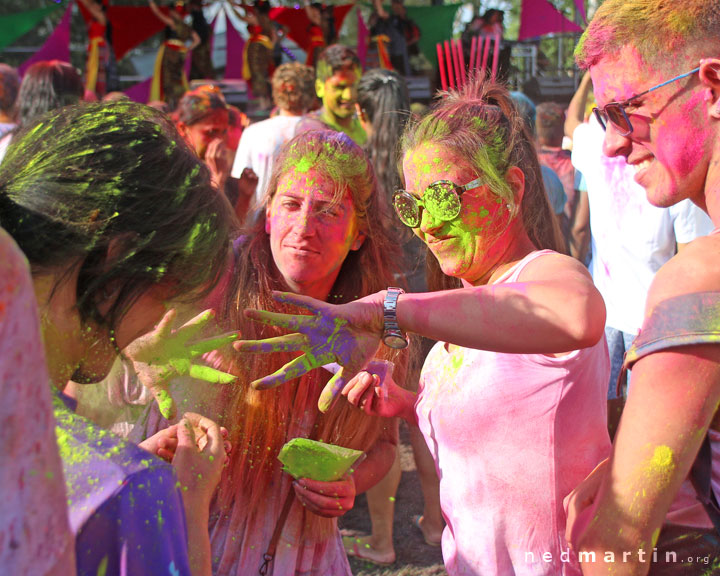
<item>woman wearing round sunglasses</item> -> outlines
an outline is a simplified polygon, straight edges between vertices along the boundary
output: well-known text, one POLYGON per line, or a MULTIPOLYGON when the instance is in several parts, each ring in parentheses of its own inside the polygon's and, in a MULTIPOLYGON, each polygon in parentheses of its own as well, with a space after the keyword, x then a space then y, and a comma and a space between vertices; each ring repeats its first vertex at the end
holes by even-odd
MULTIPOLYGON (((286 316, 248 310, 248 317, 287 327, 301 334, 288 337, 281 349, 306 351, 302 362, 314 367, 314 359, 332 354, 343 366, 343 372, 329 383, 320 401, 341 392, 349 402, 375 415, 401 417, 419 426, 433 455, 439 473, 441 506, 447 523, 441 543, 448 574, 497 575, 580 574, 579 566, 564 540, 563 498, 609 453, 605 403, 609 364, 604 338, 604 304, 582 264, 556 252, 556 232, 534 148, 505 88, 473 81, 459 92, 451 92, 433 111, 405 131, 402 149, 402 168, 406 189, 395 194, 394 204, 398 217, 427 244, 432 254, 430 277, 436 292, 408 295, 394 288, 344 305, 332 305, 296 295, 279 294, 275 297, 312 311, 312 315, 286 316), (381 389, 376 378, 361 369, 382 343, 397 348, 406 344, 405 332, 413 332, 439 341, 425 361, 418 396, 387 381, 381 389)), ((238 350, 260 351, 260 342, 236 343, 238 350)))

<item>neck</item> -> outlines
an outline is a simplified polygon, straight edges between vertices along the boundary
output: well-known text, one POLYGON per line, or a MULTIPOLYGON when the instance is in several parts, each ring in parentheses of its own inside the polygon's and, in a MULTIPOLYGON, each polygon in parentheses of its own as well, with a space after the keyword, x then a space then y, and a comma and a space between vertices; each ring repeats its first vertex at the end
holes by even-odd
POLYGON ((337 126, 341 127, 344 131, 352 127, 353 121, 354 119, 352 115, 345 118, 339 118, 330 112, 325 108, 323 108, 322 117, 328 124, 337 126))
POLYGON ((301 116, 305 113, 301 112, 297 113, 286 109, 280 108, 278 114, 278 116, 294 117, 299 116, 301 116))
POLYGON ((333 276, 324 278, 312 283, 298 283, 291 281, 285 280, 291 292, 305 296, 308 296, 321 301, 327 301, 330 295, 333 286, 337 278, 339 271, 339 269, 333 276))
POLYGON ((0 123, 6 124, 10 124, 15 123, 15 122, 14 118, 10 115, 2 111, 0 111, 0 123))
POLYGON ((706 177, 703 194, 698 198, 691 198, 691 200, 708 214, 716 228, 720 228, 720 167, 719 162, 715 162, 713 158, 710 163, 706 177))
POLYGON ((522 219, 519 215, 514 218, 513 225, 514 230, 508 230, 505 236, 512 238, 503 247, 502 238, 496 243, 497 249, 494 265, 479 279, 473 282, 463 281, 463 285, 467 287, 492 284, 506 272, 526 256, 537 249, 529 239, 522 223, 522 219))
POLYGON ((79 323, 74 308, 67 300, 75 288, 75 283, 65 279, 58 284, 56 275, 33 276, 33 282, 40 315, 43 340, 50 379, 52 384, 61 391, 72 376, 79 362, 75 344, 78 342, 79 323))

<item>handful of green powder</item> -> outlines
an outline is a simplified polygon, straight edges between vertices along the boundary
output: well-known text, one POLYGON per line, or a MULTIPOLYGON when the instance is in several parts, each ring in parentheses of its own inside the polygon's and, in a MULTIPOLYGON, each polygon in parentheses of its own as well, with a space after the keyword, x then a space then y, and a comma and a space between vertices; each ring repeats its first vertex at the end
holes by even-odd
POLYGON ((327 482, 339 480, 360 458, 364 456, 364 452, 303 438, 294 438, 284 445, 277 458, 284 464, 283 469, 295 478, 309 478, 314 480, 327 482))

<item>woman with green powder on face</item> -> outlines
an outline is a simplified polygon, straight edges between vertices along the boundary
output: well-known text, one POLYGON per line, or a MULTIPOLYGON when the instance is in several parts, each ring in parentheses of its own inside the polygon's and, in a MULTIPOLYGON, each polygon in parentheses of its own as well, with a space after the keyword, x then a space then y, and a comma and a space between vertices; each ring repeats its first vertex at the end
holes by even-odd
MULTIPOLYGON (((379 482, 393 463, 397 439, 395 422, 369 416, 346 402, 323 414, 317 410, 318 397, 331 374, 327 369, 303 376, 301 370, 288 386, 269 391, 254 390, 253 381, 291 360, 293 355, 240 357, 230 349, 210 354, 208 360, 213 367, 237 375, 237 383, 204 388, 193 382, 178 381, 171 391, 180 406, 212 416, 229 429, 233 452, 211 511, 210 528, 214 572, 239 576, 256 573, 274 547, 274 557, 266 565, 268 575, 350 576, 350 569, 336 520, 353 506, 356 495, 379 482), (284 471, 278 456, 284 444, 296 438, 307 438, 366 452, 367 458, 352 472, 332 482, 292 476, 284 471)), ((248 232, 234 243, 235 259, 227 275, 204 305, 217 309, 221 325, 251 337, 279 336, 281 332, 246 321, 241 311, 247 307, 272 307, 278 311, 290 311, 272 302, 272 290, 286 290, 331 302, 347 302, 377 291, 393 278, 395 247, 379 216, 378 186, 371 165, 362 149, 343 133, 311 131, 298 135, 285 146, 274 164, 261 217, 248 232)), ((404 381, 404 355, 386 349, 377 356, 394 361, 396 381, 404 381)), ((150 421, 151 432, 158 425, 150 421)))
POLYGON ((150 108, 136 104, 118 103, 70 107, 41 117, 18 132, 0 170, 0 223, 24 252, 30 264, 51 382, 57 388, 54 402, 58 442, 66 483, 70 523, 76 539, 77 574, 210 574, 209 541, 206 525, 209 504, 229 448, 218 425, 198 414, 186 414, 176 427, 146 441, 144 448, 173 461, 173 467, 85 421, 69 409, 71 401, 60 393, 67 381, 94 382, 105 377, 118 353, 127 356, 170 414, 175 410, 163 384, 173 373, 191 373, 215 382, 228 376, 194 364, 193 358, 228 341, 228 337, 198 341, 194 337, 212 315, 209 310, 175 331, 169 329, 175 311, 166 311, 165 302, 178 298, 197 298, 212 288, 224 264, 232 210, 210 185, 208 171, 164 116, 150 108))
MULTIPOLYGON (((305 309, 305 315, 286 315, 254 310, 245 311, 248 318, 297 332, 274 341, 274 349, 307 353, 294 361, 299 373, 317 367, 316 357, 333 357, 344 369, 328 383, 320 398, 321 408, 327 408, 341 392, 348 402, 374 415, 402 417, 421 428, 440 476, 440 501, 447 525, 442 538, 443 556, 449 575, 580 575, 579 565, 565 544, 563 498, 610 451, 606 423, 607 351, 603 337, 604 305, 586 270, 578 262, 555 251, 558 246, 533 144, 505 89, 473 79, 459 92, 451 92, 427 115, 407 128, 402 141, 402 170, 405 186, 393 198, 396 215, 426 243, 432 255, 429 284, 437 292, 406 294, 394 287, 347 304, 337 305, 285 293, 275 294, 276 301, 305 309), (383 391, 363 368, 383 343, 396 349, 406 345, 406 331, 438 340, 423 366, 418 395, 386 381, 383 391)), ((277 385, 288 379, 288 367, 255 383, 261 387, 277 385)), ((242 352, 269 352, 263 341, 243 341, 233 345, 242 352)))

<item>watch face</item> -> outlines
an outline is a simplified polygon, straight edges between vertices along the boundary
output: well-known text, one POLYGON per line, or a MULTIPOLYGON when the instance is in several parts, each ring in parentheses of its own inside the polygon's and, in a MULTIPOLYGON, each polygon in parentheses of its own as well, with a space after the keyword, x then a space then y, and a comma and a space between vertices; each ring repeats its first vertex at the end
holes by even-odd
POLYGON ((406 339, 400 336, 390 334, 383 337, 383 341, 385 345, 391 348, 398 349, 402 349, 408 346, 408 343, 406 339))

